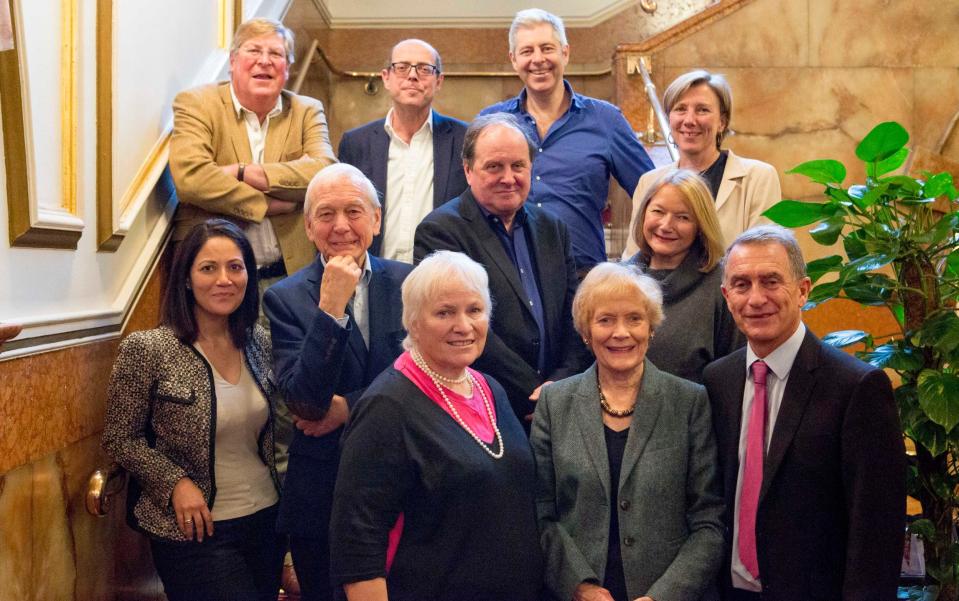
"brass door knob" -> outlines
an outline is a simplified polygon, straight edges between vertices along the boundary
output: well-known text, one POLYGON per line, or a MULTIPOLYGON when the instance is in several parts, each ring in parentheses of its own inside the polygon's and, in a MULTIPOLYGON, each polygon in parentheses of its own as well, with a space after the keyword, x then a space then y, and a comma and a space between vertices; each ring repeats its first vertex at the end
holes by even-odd
POLYGON ((93 516, 102 517, 108 513, 111 507, 111 498, 122 490, 126 483, 126 472, 118 465, 114 463, 103 469, 97 469, 89 476, 87 492, 85 498, 85 505, 88 512, 93 516))

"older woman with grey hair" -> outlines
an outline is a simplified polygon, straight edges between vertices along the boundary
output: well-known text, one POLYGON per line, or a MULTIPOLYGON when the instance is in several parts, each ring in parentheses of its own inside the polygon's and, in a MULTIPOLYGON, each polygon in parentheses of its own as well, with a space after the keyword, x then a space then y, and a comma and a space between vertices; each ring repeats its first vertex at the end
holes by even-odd
POLYGON ((439 250, 422 261, 409 275, 402 286, 403 324, 407 331, 406 351, 368 387, 354 410, 342 439, 342 453, 335 491, 331 531, 332 573, 350 601, 419 600, 443 601, 488 600, 535 601, 539 596, 542 572, 532 492, 534 477, 533 459, 523 431, 501 386, 494 380, 470 368, 485 346, 491 307, 487 275, 482 266, 460 253, 439 250))
MULTIPOLYGON (((723 238, 730 241, 747 229, 766 222, 761 213, 782 199, 779 177, 774 167, 764 162, 738 156, 730 150, 721 148, 723 141, 731 133, 730 124, 732 116, 732 90, 724 76, 704 70, 695 70, 679 76, 668 86, 664 94, 663 105, 668 117, 670 129, 670 142, 678 149, 679 157, 677 162, 647 172, 640 179, 633 196, 633 210, 629 232, 634 231, 639 209, 639 199, 644 198, 650 186, 659 179, 665 169, 680 167, 699 173, 707 182, 714 200, 723 238)), ((629 239, 622 258, 629 258, 639 250, 636 240, 629 239)))
POLYGON ((716 453, 707 394, 702 386, 660 371, 645 357, 649 342, 662 318, 662 296, 657 283, 631 266, 607 263, 596 266, 584 279, 573 301, 574 324, 597 359, 587 371, 544 388, 538 401, 530 436, 537 467, 536 505, 546 562, 545 583, 553 598, 562 601, 694 601, 718 598, 713 582, 721 560, 723 540, 721 520, 723 509, 716 467, 716 453))

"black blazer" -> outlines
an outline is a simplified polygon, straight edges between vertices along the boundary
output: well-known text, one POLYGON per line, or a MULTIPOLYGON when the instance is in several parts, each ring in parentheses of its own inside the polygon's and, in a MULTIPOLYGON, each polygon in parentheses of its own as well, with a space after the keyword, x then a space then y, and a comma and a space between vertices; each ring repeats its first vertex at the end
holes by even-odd
MULTIPOLYGON (((269 288, 263 296, 264 312, 270 320, 275 372, 279 390, 293 413, 309 419, 320 418, 329 407, 333 393, 345 396, 352 405, 369 383, 402 353, 401 342, 405 335, 402 327, 400 287, 412 266, 370 256, 372 273, 368 296, 370 346, 368 350, 352 317, 347 328, 341 328, 334 319, 318 308, 319 293, 323 272, 322 260, 318 254, 313 263, 269 288)), ((280 512, 280 524, 283 531, 309 536, 327 528, 326 520, 320 517, 329 513, 339 454, 341 428, 322 437, 311 437, 296 429, 290 449, 290 460, 280 512)))
MULTIPOLYGON (((904 446, 891 385, 884 372, 824 344, 807 331, 790 373, 766 457, 757 518, 757 550, 764 600, 791 601, 840 598, 848 601, 895 600, 901 562, 904 529, 906 468, 904 446)), ((724 566, 720 574, 722 589, 728 594, 731 585, 730 564, 735 495, 739 468, 738 451, 746 370, 744 348, 708 365, 703 375, 711 402, 727 510, 725 518, 727 540, 724 566)))
POLYGON ((544 309, 546 340, 542 341, 517 271, 498 238, 487 222, 470 190, 430 213, 416 229, 413 260, 417 263, 430 253, 442 249, 462 252, 486 267, 493 305, 492 318, 484 352, 474 364, 475 368, 491 375, 502 384, 520 421, 534 409, 528 397, 535 388, 547 380, 558 380, 580 372, 590 363, 588 352, 573 328, 571 306, 578 281, 566 227, 562 222, 537 207, 525 205, 532 252, 544 309), (536 370, 540 344, 546 344, 545 371, 539 375, 536 370))
MULTIPOLYGON (((467 186, 461 158, 462 147, 467 124, 457 119, 445 116, 433 111, 434 180, 433 189, 434 209, 461 193, 467 186)), ((341 139, 338 151, 339 160, 357 167, 370 179, 381 196, 382 212, 384 217, 388 208, 386 204, 388 155, 390 139, 384 128, 385 117, 347 131, 341 139)), ((383 234, 385 230, 381 228, 381 232, 374 239, 369 250, 371 254, 380 255, 383 234)), ((382 223, 385 229, 385 218, 382 223)))

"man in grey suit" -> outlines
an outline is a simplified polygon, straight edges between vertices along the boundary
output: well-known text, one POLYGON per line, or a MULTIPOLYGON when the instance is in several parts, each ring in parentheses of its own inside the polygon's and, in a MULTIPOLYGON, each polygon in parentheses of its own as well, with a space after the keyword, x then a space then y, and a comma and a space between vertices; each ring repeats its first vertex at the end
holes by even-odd
POLYGON ((778 226, 759 226, 742 233, 730 246, 724 259, 723 293, 733 316, 748 340, 748 346, 708 365, 703 376, 711 402, 726 503, 726 555, 720 578, 725 598, 734 601, 895 600, 904 534, 906 464, 903 441, 891 385, 884 372, 824 344, 805 327, 800 316, 811 286, 794 234, 778 226))
POLYGON ((374 238, 370 252, 375 255, 408 263, 413 262, 413 237, 416 226, 432 210, 465 190, 467 185, 460 158, 466 126, 462 121, 436 113, 431 107, 434 96, 443 84, 442 63, 439 53, 423 40, 407 39, 393 47, 388 65, 381 73, 385 88, 391 96, 392 106, 385 119, 379 119, 344 133, 339 148, 339 159, 360 169, 373 183, 382 196, 383 223, 381 233, 374 238))

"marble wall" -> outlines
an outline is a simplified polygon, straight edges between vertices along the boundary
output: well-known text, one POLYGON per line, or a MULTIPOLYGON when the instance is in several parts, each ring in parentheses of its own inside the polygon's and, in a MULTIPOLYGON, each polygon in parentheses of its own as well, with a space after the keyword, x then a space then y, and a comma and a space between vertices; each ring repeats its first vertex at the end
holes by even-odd
MULTIPOLYGON (((113 500, 113 510, 103 518, 89 515, 84 506, 88 478, 93 471, 111 463, 100 448, 107 383, 119 341, 107 340, 4 361, 0 355, 0 550, 0 599, 15 601, 99 601, 116 600, 147 601, 163 599, 162 588, 154 572, 146 539, 126 526, 123 494, 113 500)), ((125 332, 152 327, 156 323, 166 255, 146 286, 126 326, 125 332)))

